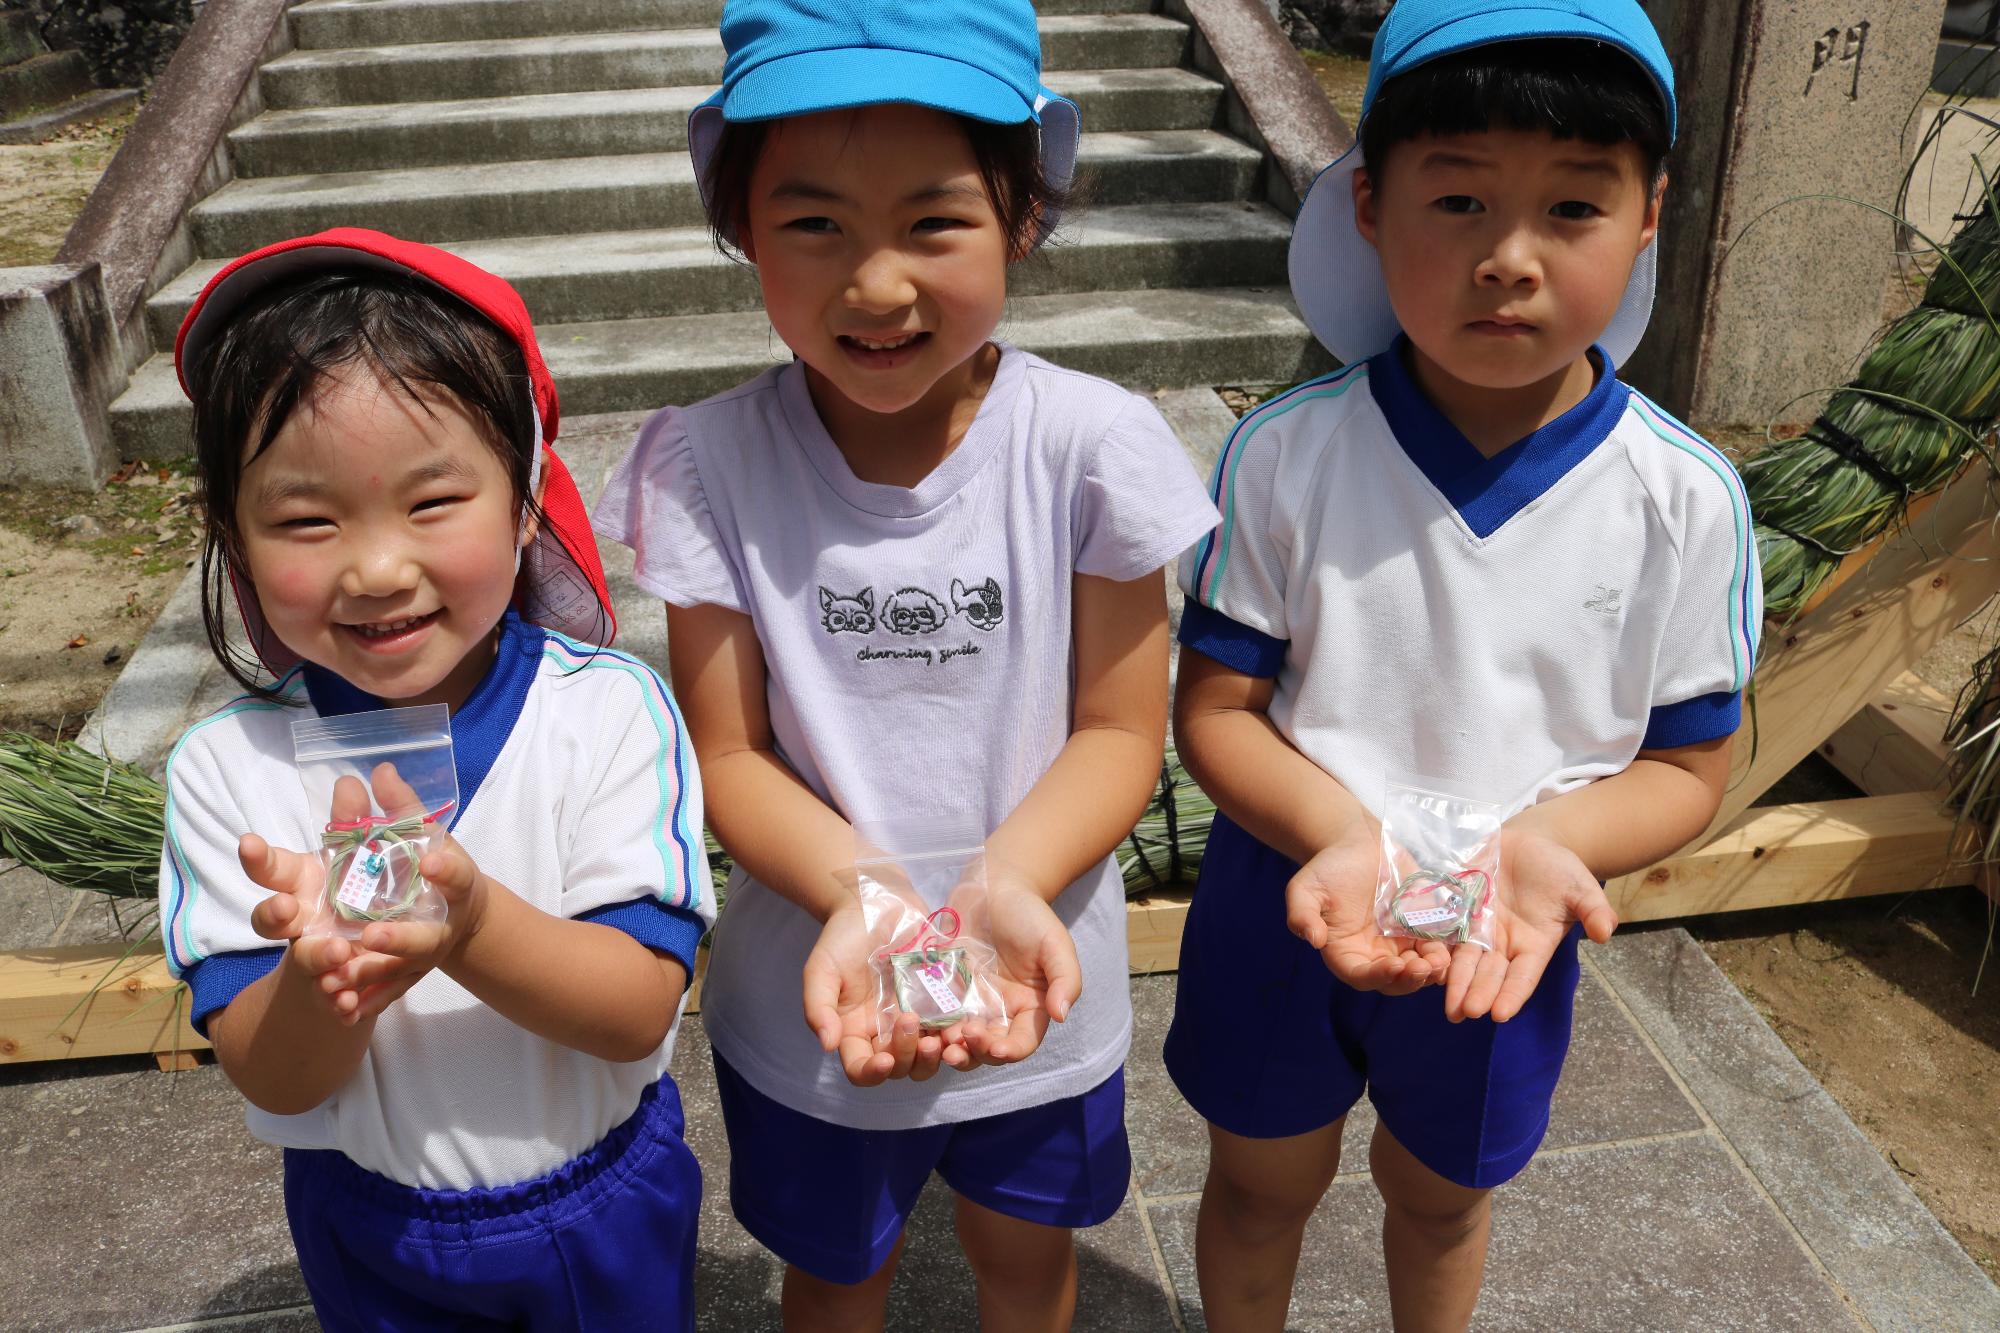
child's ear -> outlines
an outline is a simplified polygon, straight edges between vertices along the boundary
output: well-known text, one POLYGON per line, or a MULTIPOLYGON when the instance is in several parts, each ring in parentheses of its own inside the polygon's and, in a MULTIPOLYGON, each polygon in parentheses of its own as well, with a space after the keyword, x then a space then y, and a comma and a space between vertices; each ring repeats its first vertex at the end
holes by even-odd
POLYGON ((1664 198, 1669 178, 1663 170, 1652 190, 1642 227, 1641 240, 1641 249, 1653 242, 1657 235, 1664 198))
POLYGON ((1037 201, 1030 205, 1008 247, 1007 261, 1010 265, 1026 259, 1033 251, 1042 234, 1042 221, 1044 210, 1041 202, 1037 201))
POLYGON ((1377 204, 1374 183, 1365 168, 1357 168, 1351 179, 1356 230, 1371 247, 1377 246, 1377 204))
POLYGON ((524 549, 530 545, 538 533, 541 505, 545 495, 548 477, 546 464, 540 471, 536 483, 531 505, 523 516, 517 541, 517 545, 524 549))
POLYGON ((733 242, 745 261, 753 265, 757 262, 749 220, 746 211, 738 218, 735 225, 733 242))

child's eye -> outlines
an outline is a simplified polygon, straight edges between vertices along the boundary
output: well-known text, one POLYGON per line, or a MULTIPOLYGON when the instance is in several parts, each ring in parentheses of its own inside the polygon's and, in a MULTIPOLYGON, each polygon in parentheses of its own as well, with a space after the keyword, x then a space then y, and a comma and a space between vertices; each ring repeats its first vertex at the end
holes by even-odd
POLYGON ((927 217, 919 220, 915 225, 916 230, 936 232, 960 228, 970 225, 962 219, 947 217, 927 217))
POLYGON ((413 508, 412 512, 422 512, 428 510, 433 510, 457 503, 464 497, 458 496, 446 496, 426 500, 418 503, 413 508))
POLYGON ((1473 196, 1459 195, 1448 195, 1438 199, 1434 205, 1443 211, 1454 214, 1471 214, 1483 211, 1483 204, 1473 196))
POLYGON ((816 235, 832 234, 836 229, 832 219, 822 216, 812 216, 793 220, 785 224, 786 228, 816 235))
POLYGON ((1559 203, 1551 209, 1552 214, 1564 220, 1577 221, 1586 220, 1599 214, 1599 210, 1593 204, 1583 201, 1572 200, 1559 203))
POLYGON ((277 526, 283 529, 298 530, 332 526, 331 520, 321 517, 296 517, 278 521, 277 526))

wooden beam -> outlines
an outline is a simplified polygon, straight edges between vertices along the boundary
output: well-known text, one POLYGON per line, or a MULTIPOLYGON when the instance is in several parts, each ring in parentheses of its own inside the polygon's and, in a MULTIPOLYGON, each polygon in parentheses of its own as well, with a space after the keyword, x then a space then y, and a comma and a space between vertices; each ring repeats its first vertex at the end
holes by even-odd
POLYGON ((1961 476, 1917 523, 1889 540, 1862 570, 1839 586, 1823 603, 1784 626, 1769 626, 1751 709, 1737 741, 1731 787, 1708 831, 1692 845, 1704 846, 1725 830, 1779 778, 1809 754, 2000 589, 2000 529, 1992 521, 1994 502, 1984 469, 1961 476))
POLYGON ((189 1027, 187 991, 171 977, 157 943, 133 950, 116 942, 0 953, 0 1064, 65 1058, 200 1050, 210 1045, 189 1027))
POLYGON ((1940 792, 1946 787, 1949 750, 1943 737, 1954 702, 1910 672, 1905 671, 1820 746, 1818 752, 1867 795, 1876 796, 1915 792, 1940 792))
POLYGON ((1191 889, 1155 892, 1140 898, 1127 900, 1129 972, 1134 975, 1177 971, 1180 944, 1192 897, 1191 889))
POLYGON ((1756 808, 1742 813, 1699 850, 1681 854, 1652 868, 1610 882, 1606 889, 1623 923, 1858 897, 1973 882, 1974 866, 1952 864, 1953 816, 1928 792, 1756 808))

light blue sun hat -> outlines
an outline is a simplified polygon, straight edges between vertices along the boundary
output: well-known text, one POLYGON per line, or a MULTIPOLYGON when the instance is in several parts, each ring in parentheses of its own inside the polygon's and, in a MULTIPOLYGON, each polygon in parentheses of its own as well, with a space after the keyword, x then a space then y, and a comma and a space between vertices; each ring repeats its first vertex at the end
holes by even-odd
MULTIPOLYGON (((1670 137, 1676 129, 1677 108, 1671 66, 1653 24, 1636 0, 1397 0, 1376 34, 1355 145, 1316 177, 1297 215, 1289 251, 1290 282, 1296 304, 1315 337, 1346 365, 1369 358, 1390 346, 1400 332, 1375 249, 1361 235, 1355 223, 1352 178, 1361 165, 1360 134, 1382 84, 1433 59, 1503 42, 1567 38, 1600 42, 1630 55, 1654 81, 1666 106, 1670 137)), ((1615 365, 1625 363, 1639 344, 1650 318, 1656 283, 1657 237, 1639 256, 1618 309, 1599 341, 1615 365)))
MULTIPOLYGON (((994 124, 1036 123, 1040 128, 1043 175, 1061 191, 1074 177, 1081 121, 1077 106, 1042 86, 1040 37, 1031 0, 727 0, 719 25, 726 55, 722 87, 690 114, 689 149, 706 203, 710 160, 726 123, 776 119, 885 103, 913 104, 994 124)), ((1043 218, 1043 235, 1055 225, 1052 216, 1043 218)))

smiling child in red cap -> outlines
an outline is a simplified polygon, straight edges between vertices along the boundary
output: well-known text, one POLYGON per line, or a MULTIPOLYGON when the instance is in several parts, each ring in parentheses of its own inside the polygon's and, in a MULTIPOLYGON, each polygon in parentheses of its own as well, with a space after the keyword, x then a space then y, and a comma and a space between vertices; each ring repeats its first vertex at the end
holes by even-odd
POLYGON ((601 647, 614 628, 602 572, 574 482, 553 451, 558 401, 522 300, 505 282, 445 252, 364 230, 341 229, 268 247, 230 264, 205 289, 180 332, 176 366, 195 407, 195 441, 206 503, 205 622, 218 658, 249 693, 192 727, 170 756, 160 912, 172 970, 191 986, 193 1022, 248 1100, 253 1133, 284 1148, 287 1213, 316 1313, 328 1329, 436 1327, 689 1327, 699 1179, 667 1064, 697 942, 715 914, 701 839, 701 791, 678 711, 653 670, 601 647), (444 924, 374 920, 353 939, 307 931, 320 891, 318 848, 330 811, 313 807, 293 767, 292 722, 437 703, 448 706, 458 798, 419 869, 449 904, 444 924), (257 662, 232 649, 223 630, 232 591, 257 662))

